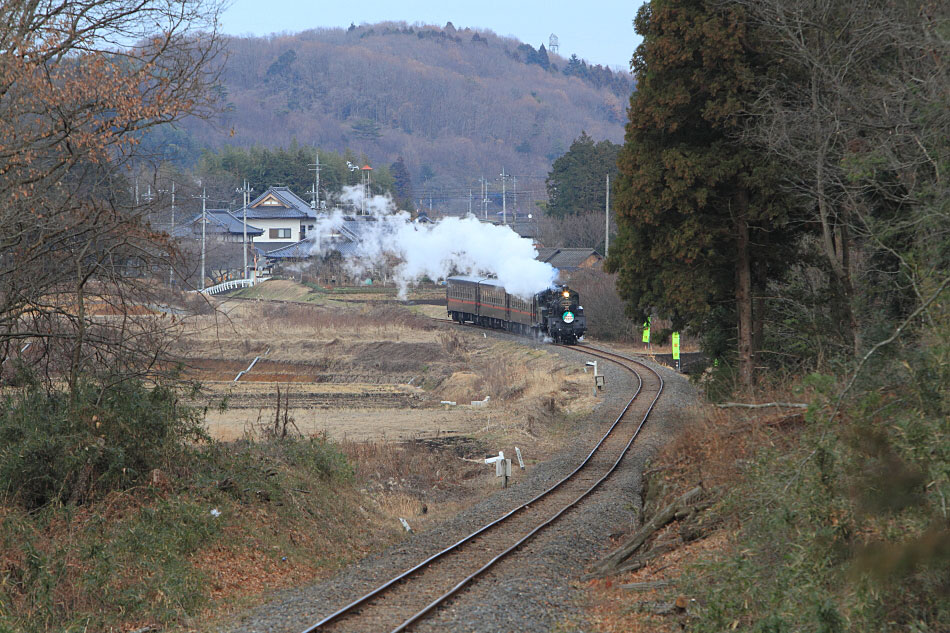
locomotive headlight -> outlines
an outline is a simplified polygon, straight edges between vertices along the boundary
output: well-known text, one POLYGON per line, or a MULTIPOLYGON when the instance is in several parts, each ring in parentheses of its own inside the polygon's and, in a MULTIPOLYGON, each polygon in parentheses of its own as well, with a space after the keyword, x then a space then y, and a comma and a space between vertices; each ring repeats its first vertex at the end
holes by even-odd
POLYGON ((566 290, 562 292, 562 295, 563 297, 568 298, 570 297, 570 292, 566 290))
POLYGON ((575 315, 570 310, 563 312, 562 319, 563 321, 568 324, 572 323, 575 319, 575 315))

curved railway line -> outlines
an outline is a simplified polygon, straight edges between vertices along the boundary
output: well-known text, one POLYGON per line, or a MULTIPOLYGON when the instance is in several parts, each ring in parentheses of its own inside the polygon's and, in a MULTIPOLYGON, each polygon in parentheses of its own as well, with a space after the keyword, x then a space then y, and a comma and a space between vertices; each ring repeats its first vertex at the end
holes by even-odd
MULTIPOLYGON (((581 463, 571 472, 549 488, 463 538, 364 594, 351 598, 349 602, 302 631, 308 633, 328 631, 371 632, 389 631, 393 633, 410 630, 490 571, 503 573, 506 559, 593 493, 619 466, 648 420, 663 391, 664 382, 659 373, 641 361, 585 344, 563 347, 613 362, 633 373, 638 382, 636 390, 619 415, 581 463)), ((263 299, 268 302, 311 305, 295 301, 263 299)), ((432 320, 452 323, 449 319, 435 318, 432 320)))
POLYGON ((394 633, 408 630, 442 606, 485 573, 500 564, 510 555, 594 492, 618 467, 646 423, 663 390, 664 382, 659 373, 640 361, 587 345, 576 345, 569 348, 618 364, 631 372, 639 379, 636 391, 617 418, 579 466, 548 489, 460 540, 345 605, 306 629, 303 633, 322 631, 372 632, 387 631, 394 633))

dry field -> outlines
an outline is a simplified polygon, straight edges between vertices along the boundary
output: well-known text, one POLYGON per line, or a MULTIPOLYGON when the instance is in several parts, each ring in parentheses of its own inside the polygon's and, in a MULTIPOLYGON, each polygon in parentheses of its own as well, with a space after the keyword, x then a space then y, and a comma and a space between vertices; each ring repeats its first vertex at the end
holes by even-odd
POLYGON ((583 414, 595 404, 581 385, 585 376, 578 367, 569 367, 555 354, 485 337, 479 330, 462 331, 429 318, 444 315, 443 307, 428 305, 402 305, 394 301, 364 301, 361 294, 346 295, 359 298, 330 305, 307 303, 276 303, 265 299, 305 302, 312 290, 290 281, 269 281, 252 290, 263 300, 221 300, 218 314, 202 316, 184 326, 179 340, 188 378, 199 379, 204 389, 199 403, 206 405, 209 431, 220 440, 231 440, 283 421, 305 435, 323 433, 336 440, 403 440, 414 438, 472 435, 495 440, 506 438, 528 442, 546 442, 555 430, 550 421, 561 415, 583 414), (258 356, 258 363, 237 382, 233 379, 258 356))

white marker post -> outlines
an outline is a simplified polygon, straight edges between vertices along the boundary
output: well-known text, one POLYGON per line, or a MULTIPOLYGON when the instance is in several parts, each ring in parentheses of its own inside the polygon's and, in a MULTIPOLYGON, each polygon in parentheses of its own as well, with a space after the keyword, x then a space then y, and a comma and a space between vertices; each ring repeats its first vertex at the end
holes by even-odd
POLYGON ((525 466, 520 449, 520 448, 516 447, 515 449, 517 458, 519 463, 519 466, 521 470, 525 470, 525 466))
POLYGON ((588 361, 584 364, 587 366, 592 366, 593 368, 594 379, 593 396, 597 396, 598 387, 598 383, 597 378, 598 378, 597 367, 597 361, 588 361))
POLYGON ((503 485, 507 489, 508 479, 511 475, 511 460, 504 457, 503 451, 500 451, 498 456, 485 458, 485 464, 495 464, 495 471, 496 477, 504 477, 503 485))

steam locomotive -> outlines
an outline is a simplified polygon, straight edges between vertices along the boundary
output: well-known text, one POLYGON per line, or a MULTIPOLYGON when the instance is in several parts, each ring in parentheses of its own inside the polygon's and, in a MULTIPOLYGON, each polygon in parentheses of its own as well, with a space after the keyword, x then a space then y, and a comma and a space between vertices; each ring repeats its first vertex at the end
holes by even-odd
POLYGON ((529 299, 524 299, 506 292, 505 288, 495 279, 456 276, 446 279, 446 296, 448 316, 458 323, 470 322, 479 325, 537 337, 548 336, 556 342, 567 344, 575 343, 586 332, 586 318, 577 292, 565 286, 556 286, 536 294, 529 299))

